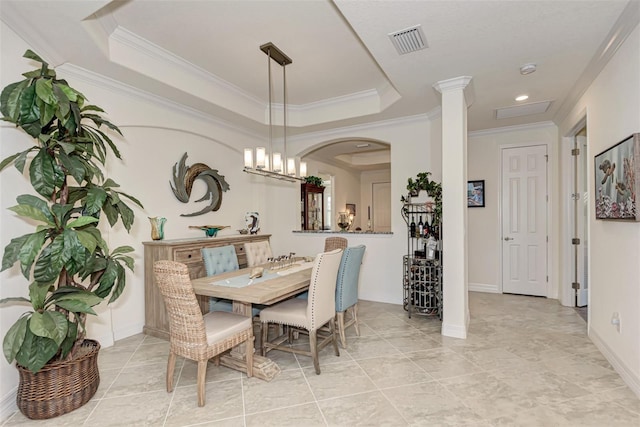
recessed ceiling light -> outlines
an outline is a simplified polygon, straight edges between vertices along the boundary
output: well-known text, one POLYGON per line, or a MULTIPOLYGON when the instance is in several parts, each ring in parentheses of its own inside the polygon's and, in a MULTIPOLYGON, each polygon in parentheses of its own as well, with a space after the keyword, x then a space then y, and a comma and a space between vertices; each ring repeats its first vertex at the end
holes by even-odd
POLYGON ((370 146, 370 144, 368 143, 361 143, 356 145, 356 148, 366 148, 370 146))
POLYGON ((520 73, 523 75, 527 75, 532 73, 536 71, 537 67, 536 64, 532 63, 527 63, 529 64, 525 64, 520 67, 520 73))
POLYGON ((520 95, 515 98, 515 101, 524 101, 528 99, 530 97, 527 95, 520 95))

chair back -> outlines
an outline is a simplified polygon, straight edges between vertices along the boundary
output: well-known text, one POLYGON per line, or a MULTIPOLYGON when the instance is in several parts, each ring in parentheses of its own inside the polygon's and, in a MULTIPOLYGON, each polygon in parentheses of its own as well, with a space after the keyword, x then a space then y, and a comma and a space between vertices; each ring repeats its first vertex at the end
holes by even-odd
POLYGON ((324 253, 325 252, 327 252, 332 251, 336 249, 343 249, 347 248, 348 244, 348 242, 346 238, 340 237, 329 237, 325 239, 324 253))
POLYGON ((207 345, 206 332, 203 316, 191 283, 188 269, 185 264, 173 261, 164 260, 154 262, 155 283, 158 287, 163 298, 169 319, 170 333, 170 342, 173 349, 207 345))
POLYGON ((254 267, 254 266, 266 263, 268 258, 272 257, 272 251, 269 242, 265 240, 265 241, 252 242, 248 242, 244 243, 244 250, 246 255, 248 267, 254 267))
POLYGON ((342 312, 358 302, 358 286, 360 270, 366 247, 365 244, 353 247, 349 247, 344 250, 339 267, 337 275, 337 279, 335 295, 335 312, 342 312))
POLYGON ((207 276, 210 276, 226 272, 238 270, 239 266, 234 245, 226 245, 226 246, 207 248, 202 248, 201 251, 207 276))
POLYGON ((307 322, 309 326, 309 330, 316 330, 335 316, 335 291, 337 274, 342 254, 342 249, 337 249, 332 251, 318 254, 314 260, 314 264, 312 268, 307 307, 307 322))

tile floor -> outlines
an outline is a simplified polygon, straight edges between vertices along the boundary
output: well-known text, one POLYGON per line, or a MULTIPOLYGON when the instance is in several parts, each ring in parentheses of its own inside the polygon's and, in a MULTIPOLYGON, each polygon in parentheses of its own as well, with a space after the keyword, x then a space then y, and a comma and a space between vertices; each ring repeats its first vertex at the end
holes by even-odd
POLYGON ((165 391, 165 366, 168 349, 167 342, 140 334, 118 342, 114 347, 102 349, 100 355, 101 383, 95 398, 80 409, 52 420, 32 422, 17 412, 3 425, 80 426, 437 426, 640 426, 640 402, 587 337, 585 321, 572 309, 563 307, 555 300, 509 295, 470 293, 471 322, 468 340, 442 337, 438 319, 418 316, 408 319, 401 306, 362 301, 360 305, 361 337, 355 337, 352 329, 348 337, 348 348, 335 358, 331 346, 323 350, 320 361, 322 374, 316 376, 310 358, 274 351, 268 354, 283 368, 281 374, 271 382, 246 377, 227 368, 210 365, 207 375, 206 406, 200 409, 196 403, 195 363, 179 361, 177 386, 171 395, 165 391))

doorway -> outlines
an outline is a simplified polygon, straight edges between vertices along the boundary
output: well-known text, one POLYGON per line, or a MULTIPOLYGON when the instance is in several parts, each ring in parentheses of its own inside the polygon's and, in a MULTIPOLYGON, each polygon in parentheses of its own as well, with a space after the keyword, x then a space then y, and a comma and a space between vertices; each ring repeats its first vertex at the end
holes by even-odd
POLYGON ((588 269, 588 235, 587 231, 589 215, 589 204, 587 176, 587 130, 585 125, 573 136, 573 147, 571 151, 572 161, 572 184, 570 208, 570 221, 569 228, 572 232, 571 241, 572 248, 571 267, 571 286, 574 293, 574 304, 580 314, 587 320, 588 291, 589 284, 588 269))
POLYGON ((548 214, 547 205, 548 201, 547 184, 547 145, 541 145, 502 148, 501 192, 502 198, 501 214, 502 248, 502 292, 546 297, 548 292, 547 254, 548 236, 547 232, 548 214))

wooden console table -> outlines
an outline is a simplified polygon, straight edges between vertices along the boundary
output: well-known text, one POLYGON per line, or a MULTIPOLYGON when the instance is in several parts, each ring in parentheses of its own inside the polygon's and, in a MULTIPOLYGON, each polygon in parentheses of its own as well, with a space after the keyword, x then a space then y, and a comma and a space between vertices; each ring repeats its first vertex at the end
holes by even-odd
MULTIPOLYGON (((255 235, 241 235, 221 237, 153 241, 143 242, 144 247, 145 289, 145 325, 142 331, 146 334, 164 339, 169 339, 169 323, 162 296, 154 282, 153 265, 156 260, 169 260, 181 262, 187 265, 189 269, 190 278, 194 279, 206 276, 203 260, 200 249, 234 244, 240 269, 246 267, 247 263, 243 243, 248 242, 269 241, 270 234, 257 234, 255 235)), ((199 298, 203 311, 208 311, 208 297, 199 298)))

